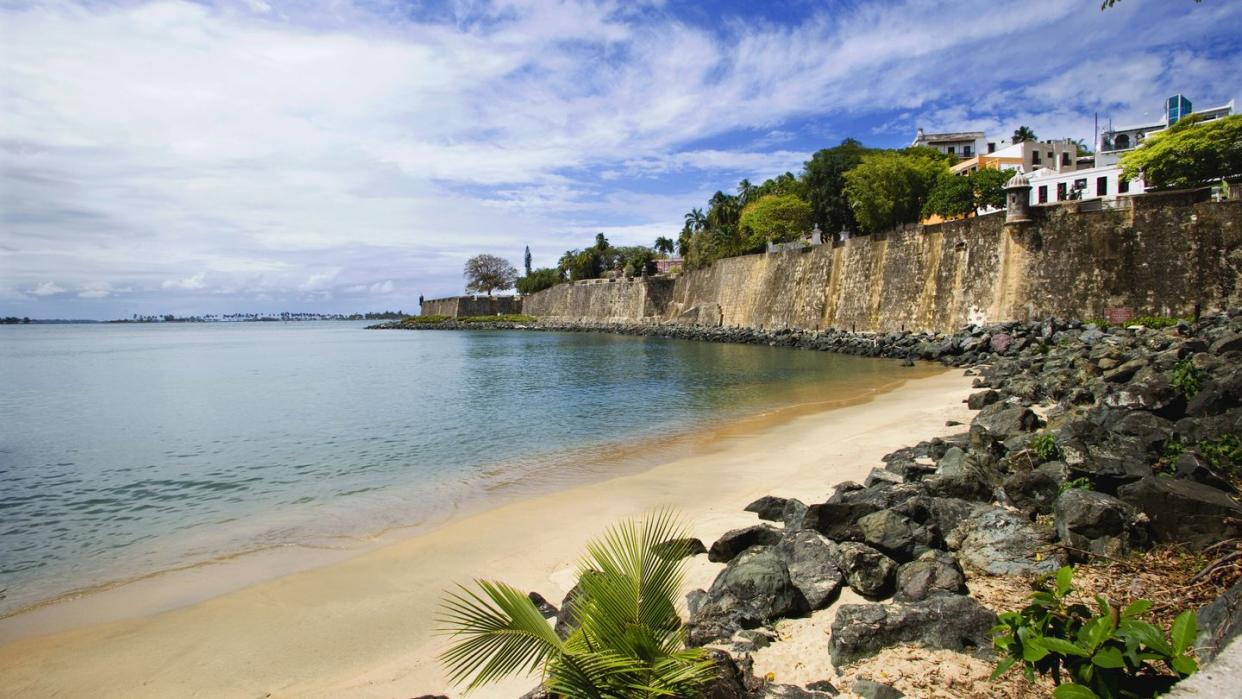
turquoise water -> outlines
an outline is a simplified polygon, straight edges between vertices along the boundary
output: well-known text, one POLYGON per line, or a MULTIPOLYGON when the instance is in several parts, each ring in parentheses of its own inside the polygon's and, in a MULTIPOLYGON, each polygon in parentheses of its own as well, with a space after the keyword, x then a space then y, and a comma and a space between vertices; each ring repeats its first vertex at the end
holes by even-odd
POLYGON ((836 386, 884 383, 898 376, 893 362, 781 349, 600 335, 521 332, 365 331, 360 323, 328 322, 165 325, 0 326, 0 588, 7 588, 2 613, 86 587, 275 546, 308 545, 437 521, 474 502, 606 476, 624 467, 621 453, 651 458, 699 428, 796 402, 831 398, 836 386))

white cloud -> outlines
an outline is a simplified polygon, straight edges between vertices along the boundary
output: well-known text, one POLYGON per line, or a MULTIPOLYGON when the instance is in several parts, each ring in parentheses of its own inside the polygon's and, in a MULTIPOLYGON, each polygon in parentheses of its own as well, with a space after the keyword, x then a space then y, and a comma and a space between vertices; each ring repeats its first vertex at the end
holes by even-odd
POLYGON ((79 287, 77 297, 87 299, 97 299, 109 297, 113 292, 111 285, 106 282, 90 282, 79 287))
POLYGON ((191 276, 183 279, 173 280, 166 280, 162 282, 161 288, 169 290, 202 290, 206 285, 205 279, 206 275, 203 271, 191 276))
POLYGON ((65 293, 67 290, 53 282, 49 281, 38 284, 27 292, 32 295, 40 297, 49 296, 65 293))

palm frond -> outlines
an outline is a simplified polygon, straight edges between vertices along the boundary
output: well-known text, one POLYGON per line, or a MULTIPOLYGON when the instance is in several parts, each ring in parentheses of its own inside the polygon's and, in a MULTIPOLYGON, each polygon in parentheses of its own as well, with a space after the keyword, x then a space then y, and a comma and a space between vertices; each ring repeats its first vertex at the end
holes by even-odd
POLYGON ((455 685, 462 685, 473 674, 466 689, 473 689, 518 672, 532 672, 544 664, 549 657, 564 652, 563 644, 525 593, 503 583, 475 580, 487 599, 462 586, 459 593, 450 593, 443 605, 440 620, 443 632, 459 639, 439 656, 448 671, 450 681, 455 685))

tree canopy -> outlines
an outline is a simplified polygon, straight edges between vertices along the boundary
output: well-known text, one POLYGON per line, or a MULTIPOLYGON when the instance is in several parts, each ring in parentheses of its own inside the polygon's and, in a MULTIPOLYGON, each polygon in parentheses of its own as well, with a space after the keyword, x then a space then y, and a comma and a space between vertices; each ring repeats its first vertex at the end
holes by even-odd
POLYGON ((971 215, 981 208, 1004 208, 1006 201, 1004 186, 1012 175, 1012 171, 1006 171, 990 168, 986 168, 964 175, 942 174, 937 180, 929 195, 922 212, 924 216, 938 215, 947 218, 957 218, 971 215))
POLYGON ((809 231, 813 224, 811 207, 806 201, 794 194, 786 194, 762 196, 746 206, 741 213, 739 224, 745 238, 747 247, 752 248, 764 247, 768 241, 778 243, 796 240, 809 231))
POLYGON ((1018 143, 1028 141, 1034 141, 1038 139, 1035 133, 1030 127, 1024 125, 1019 127, 1013 132, 1012 139, 1014 143, 1018 143))
POLYGON ((492 291, 499 290, 503 291, 513 287, 517 278, 517 269, 505 259, 490 254, 480 254, 468 260, 463 271, 467 280, 466 291, 473 293, 485 293, 490 296, 492 291))
POLYGON ((846 173, 846 195, 861 230, 868 234, 919 220, 928 197, 938 178, 948 172, 948 157, 930 148, 908 148, 901 151, 878 151, 867 154, 858 166, 846 173))
POLYGON ((533 270, 525 276, 516 280, 516 290, 523 295, 528 295, 544 290, 564 281, 564 273, 558 268, 541 268, 533 270))
POLYGON ((807 199, 812 209, 814 223, 825 233, 834 234, 842 230, 853 230, 858 227, 844 190, 846 173, 861 163, 863 156, 870 151, 855 139, 847 138, 836 147, 818 150, 804 165, 803 179, 806 185, 807 199))
POLYGON ((1235 115, 1212 121, 1204 122, 1192 115, 1181 120, 1166 131, 1152 134, 1135 150, 1123 154, 1121 161, 1124 176, 1130 180, 1141 176, 1147 185, 1158 188, 1181 188, 1201 185, 1221 178, 1242 175, 1242 115, 1235 115))

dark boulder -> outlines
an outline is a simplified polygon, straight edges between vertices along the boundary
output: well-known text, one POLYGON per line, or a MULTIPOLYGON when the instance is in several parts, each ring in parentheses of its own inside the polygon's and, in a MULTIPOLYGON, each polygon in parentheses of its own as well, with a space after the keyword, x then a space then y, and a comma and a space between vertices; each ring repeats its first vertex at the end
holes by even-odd
POLYGON ((846 581, 853 590, 863 596, 875 598, 886 596, 891 592, 894 578, 898 563, 882 553, 864 544, 855 542, 845 542, 837 545, 835 549, 835 561, 839 570, 844 574, 846 581))
POLYGON ((704 699, 750 699, 750 684, 754 679, 727 653, 721 650, 713 649, 708 649, 707 653, 712 663, 712 677, 702 695, 704 699))
POLYGON ((1055 470, 1038 468, 1016 472, 1004 481, 1002 488, 1010 504, 1019 509, 1032 514, 1047 514, 1051 512, 1055 501, 1059 495, 1062 481, 1057 479, 1055 470))
POLYGON ((1130 410, 1143 410, 1150 411, 1174 420, 1184 411, 1186 403, 1183 395, 1171 386, 1167 379, 1159 375, 1146 376, 1138 376, 1130 383, 1120 387, 1105 396, 1103 402, 1105 406, 1130 410))
POLYGON ((897 601, 919 601, 937 594, 965 594, 967 591, 964 573, 954 557, 943 551, 930 550, 923 554, 916 560, 902 565, 898 568, 896 581, 897 591, 895 597, 897 601))
POLYGON ((652 551, 657 555, 667 558, 674 558, 679 559, 693 556, 708 552, 701 539, 693 538, 680 538, 665 541, 655 545, 652 551))
POLYGON ((776 521, 781 521, 783 513, 787 504, 788 499, 770 495, 766 495, 747 505, 743 510, 755 513, 761 520, 776 521))
POLYGON ((980 410, 985 407, 997 402, 1001 399, 1000 393, 992 389, 985 390, 976 392, 971 394, 967 399, 967 405, 970 410, 980 410))
POLYGON ((1178 456, 1174 464, 1176 478, 1190 480, 1225 491, 1236 493, 1234 486, 1220 474, 1205 460, 1200 456, 1192 452, 1185 452, 1178 456))
POLYGON ((935 543, 935 537, 924 527, 918 524, 905 515, 891 509, 885 509, 866 515, 857 521, 864 542, 898 561, 909 561, 916 555, 916 551, 924 550, 935 543))
POLYGON ((798 616, 809 610, 806 600, 791 580, 787 566, 775 547, 757 546, 748 549, 732 560, 717 577, 707 593, 707 597, 687 625, 687 638, 689 643, 696 645, 729 638, 735 630, 755 628, 777 618, 798 616))
POLYGON ((1242 507, 1225 492, 1197 482, 1152 476, 1119 488, 1117 497, 1147 514, 1153 534, 1158 541, 1185 543, 1200 548, 1242 534, 1242 507))
MULTIPOLYGON (((1137 513, 1131 506, 1120 500, 1104 493, 1082 489, 1070 489, 1058 497, 1055 504, 1055 519, 1058 538, 1067 545, 1079 550, 1101 555, 1116 556, 1129 550, 1132 539, 1131 530, 1135 524, 1137 513)), ((1076 556, 1071 557, 1086 558, 1081 553, 1076 556)))
POLYGON ((866 699, 902 699, 906 695, 890 685, 867 679, 858 679, 853 682, 850 688, 851 694, 866 699))
POLYGON ((1229 332, 1210 344, 1209 351, 1218 355, 1233 351, 1242 351, 1242 333, 1234 332, 1229 332))
POLYGON ((1112 432, 1131 438, 1146 451, 1150 453, 1159 453, 1170 438, 1174 430, 1174 424, 1166 419, 1145 411, 1129 411, 1114 415, 1117 419, 1109 421, 1108 428, 1112 432))
POLYGON ((532 591, 528 593, 528 597, 538 610, 543 617, 548 618, 556 617, 558 613, 558 609, 552 605, 541 595, 537 592, 532 591))
POLYGON ((859 518, 883 508, 879 503, 865 501, 854 502, 832 502, 809 505, 803 521, 803 528, 812 529, 833 540, 842 541, 860 539, 862 535, 857 523, 859 518))
POLYGON ((1040 419, 1030 409, 1020 406, 1012 406, 1005 403, 994 403, 981 410, 972 421, 972 432, 977 428, 981 430, 995 441, 1002 442, 1020 434, 1038 429, 1041 425, 1040 419))
POLYGON ((1211 602, 1199 609, 1197 616, 1198 632, 1196 642, 1196 654, 1201 663, 1209 661, 1232 640, 1242 634, 1242 582, 1240 580, 1211 602))
MULTIPOLYGON (((580 611, 581 598, 584 594, 579 581, 570 590, 563 599, 556 617, 554 629, 558 636, 563 639, 567 638, 579 625, 578 615, 580 611)), ((598 571, 585 571, 582 576, 599 575, 598 571)))
POLYGON ((796 530, 802 528, 807 510, 807 505, 797 499, 791 498, 787 500, 781 516, 781 520, 786 530, 796 530))
POLYGON ((811 610, 817 610, 826 607, 834 600, 844 581, 844 577, 836 563, 838 553, 833 542, 817 532, 810 530, 801 530, 790 533, 780 544, 779 551, 784 558, 792 582, 802 594, 811 610))
POLYGON ((1231 373, 1209 379, 1189 401, 1186 408, 1186 414, 1198 417, 1216 415, 1242 405, 1242 370, 1236 370, 1231 373))
POLYGON ((991 630, 998 618, 972 598, 960 595, 932 596, 921 602, 886 604, 842 605, 831 627, 830 650, 832 662, 837 668, 873 655, 888 647, 901 644, 913 644, 929 648, 986 653, 991 649, 991 630))
POLYGON ((781 539, 781 531, 769 525, 761 524, 727 532, 718 539, 711 547, 708 552, 708 560, 714 562, 728 562, 746 550, 754 546, 772 546, 778 544, 781 539))
POLYGON ((951 537, 947 538, 950 547, 959 550, 959 560, 978 570, 993 575, 1027 577, 1055 572, 1064 562, 1064 557, 1051 548, 1051 532, 1039 527, 1022 514, 1002 508, 993 508, 966 520, 951 537))
POLYGON ((837 691, 819 691, 786 684, 773 684, 765 683, 762 687, 751 695, 751 699, 825 699, 839 695, 837 691))

